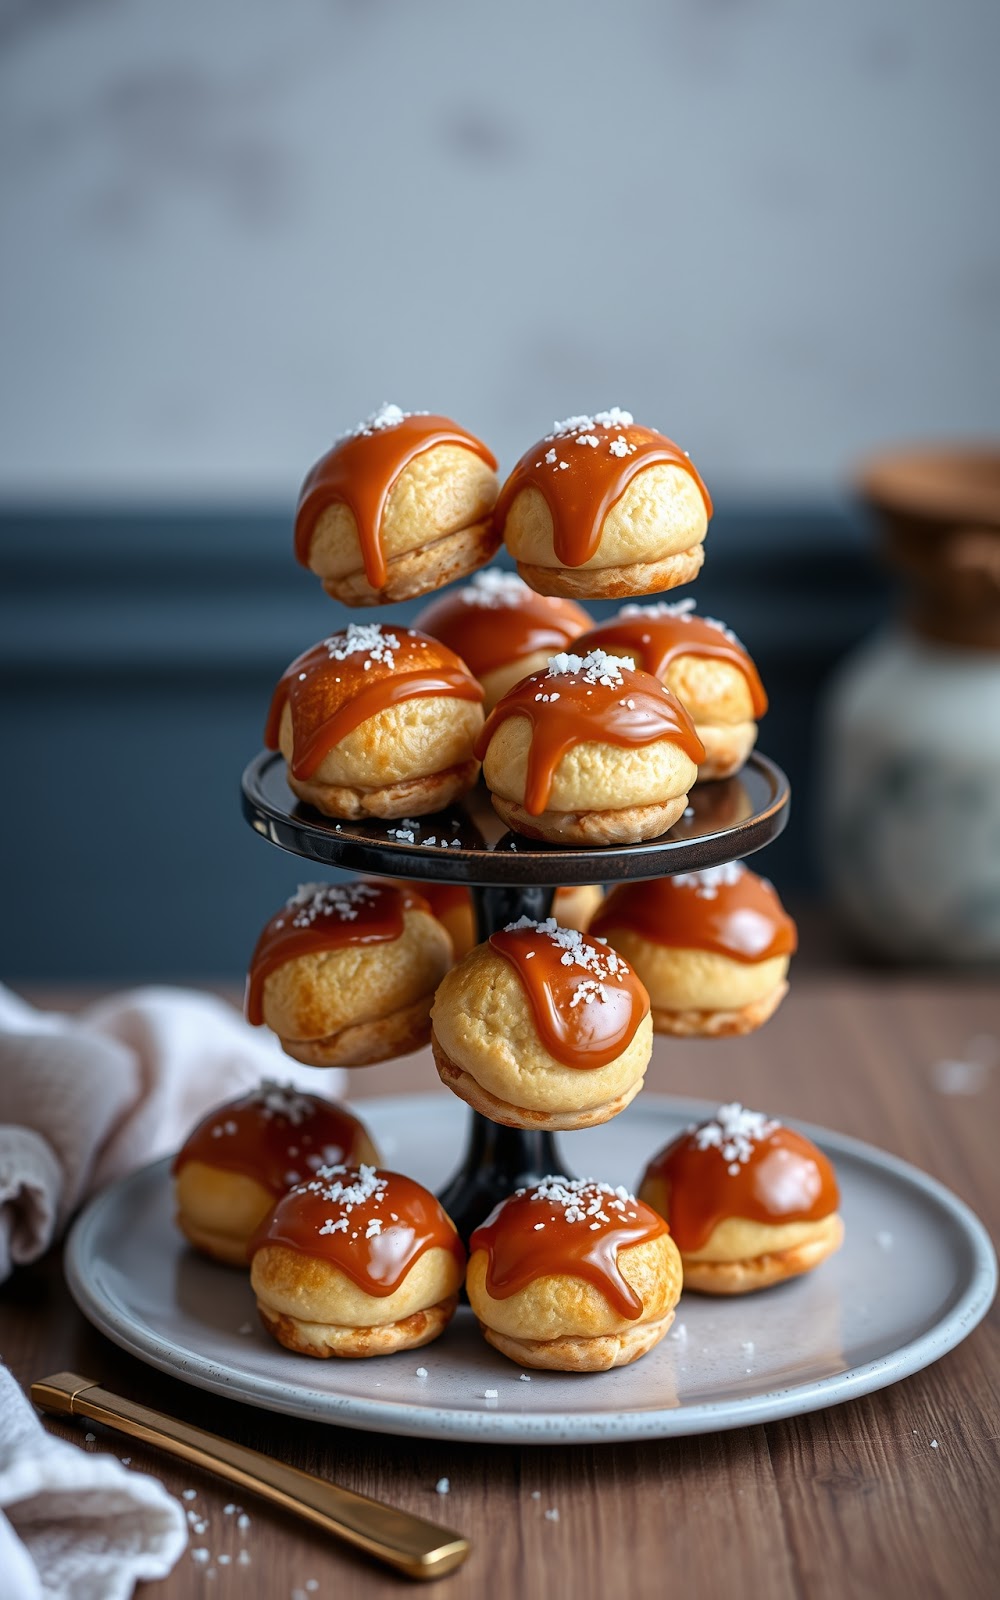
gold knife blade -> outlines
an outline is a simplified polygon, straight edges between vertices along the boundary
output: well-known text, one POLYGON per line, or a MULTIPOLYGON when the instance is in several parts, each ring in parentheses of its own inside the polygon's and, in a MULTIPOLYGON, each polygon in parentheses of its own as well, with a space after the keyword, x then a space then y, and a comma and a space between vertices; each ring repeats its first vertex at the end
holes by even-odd
POLYGON ((144 1441, 273 1502, 416 1580, 432 1580, 450 1573, 465 1561, 471 1549, 469 1541, 455 1532, 332 1483, 112 1393, 90 1379, 63 1371, 31 1385, 31 1400, 41 1410, 56 1415, 85 1417, 144 1441))

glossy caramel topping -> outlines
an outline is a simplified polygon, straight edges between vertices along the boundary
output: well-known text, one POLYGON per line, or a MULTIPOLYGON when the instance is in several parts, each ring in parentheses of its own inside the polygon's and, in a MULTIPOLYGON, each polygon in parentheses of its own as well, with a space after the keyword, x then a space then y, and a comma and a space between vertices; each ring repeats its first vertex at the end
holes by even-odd
POLYGON ((395 1292, 416 1261, 428 1250, 439 1247, 451 1252, 459 1266, 464 1266, 465 1252, 453 1225, 433 1194, 409 1177, 369 1166, 351 1167, 337 1165, 321 1168, 313 1179, 291 1190, 278 1204, 251 1243, 250 1256, 266 1245, 281 1245, 336 1267, 366 1294, 382 1298, 395 1292))
POLYGON ((472 909, 471 893, 465 885, 426 880, 416 881, 400 879, 394 881, 404 888, 416 890, 436 918, 440 918, 456 910, 472 909))
POLYGON ((254 950, 248 975, 245 1007, 248 1020, 255 1025, 263 1024, 263 991, 266 978, 287 962, 314 951, 339 949, 351 945, 389 942, 402 936, 404 910, 412 908, 430 911, 425 899, 409 886, 357 882, 343 885, 306 884, 265 926, 254 950))
POLYGON ((643 1302, 618 1268, 619 1251, 654 1239, 669 1231, 661 1216, 622 1187, 614 1188, 606 1184, 551 1175, 533 1188, 519 1190, 498 1205, 470 1239, 470 1252, 487 1251, 486 1288, 493 1299, 507 1299, 539 1278, 571 1276, 596 1286, 619 1317, 634 1321, 643 1314, 643 1302))
POLYGON ((298 560, 307 566, 312 535, 323 512, 335 503, 343 503, 354 515, 365 574, 371 587, 381 589, 387 580, 387 566, 381 539, 382 519, 389 494, 403 470, 417 456, 442 444, 467 448, 495 471, 497 462, 482 441, 446 417, 432 414, 404 413, 394 406, 386 406, 340 440, 311 468, 301 488, 295 522, 295 549, 298 560))
POLYGON ((565 1066, 584 1069, 601 1067, 618 1057, 628 1046, 649 1009, 649 995, 629 964, 607 945, 591 943, 578 931, 559 927, 552 917, 540 923, 524 917, 491 936, 488 943, 514 967, 528 998, 541 1041, 549 1054, 565 1066))
POLYGON ((291 1084, 280 1084, 266 1078, 257 1089, 234 1101, 216 1108, 196 1126, 174 1159, 173 1174, 192 1161, 253 1178, 277 1198, 324 1166, 354 1159, 365 1128, 346 1108, 314 1094, 301 1093, 291 1084))
POLYGON ((571 600, 539 595, 515 575, 496 568, 476 573, 470 584, 436 599, 418 615, 415 626, 447 645, 463 660, 477 679, 496 669, 544 651, 551 655, 565 649, 592 621, 585 611, 571 600))
POLYGON ((627 748, 666 740, 681 747, 696 765, 706 754, 690 718, 676 697, 648 673, 634 670, 596 650, 585 657, 567 653, 553 658, 546 672, 534 673, 517 684, 495 705, 477 739, 474 752, 481 761, 498 726, 510 717, 523 716, 532 724, 532 735, 526 774, 524 808, 531 815, 540 815, 547 807, 558 762, 575 745, 587 742, 605 743, 627 748))
POLYGON ((825 1155, 806 1137, 736 1103, 720 1107, 715 1119, 683 1134, 649 1162, 640 1189, 652 1178, 664 1182, 668 1191, 665 1206, 674 1240, 682 1252, 702 1250, 718 1223, 733 1217, 771 1225, 822 1220, 838 1210, 839 1192, 834 1169, 825 1155))
POLYGON ((352 623, 343 631, 320 642, 290 664, 274 692, 265 729, 265 744, 272 749, 278 748, 281 720, 286 703, 290 709, 293 740, 291 772, 298 779, 310 778, 328 753, 344 738, 372 716, 406 700, 436 696, 482 701, 483 691, 462 662, 447 647, 411 629, 352 623))
POLYGON ((767 697, 755 665, 737 637, 720 622, 693 614, 694 600, 683 600, 675 604, 663 602, 645 606, 628 604, 612 619, 591 629, 577 640, 576 647, 581 653, 597 648, 630 656, 638 666, 663 681, 672 663, 679 658, 689 656, 721 660, 736 668, 743 676, 750 692, 754 718, 760 718, 767 710, 767 697))
POLYGON ((591 933, 613 938, 614 930, 628 929, 663 947, 707 950, 747 964, 794 953, 797 946, 796 924, 784 909, 771 883, 736 862, 698 872, 614 886, 589 924, 591 933))
POLYGON ((535 445, 518 462, 500 492, 495 512, 501 529, 518 494, 531 487, 543 495, 552 518, 554 555, 564 567, 578 567, 591 558, 598 548, 605 517, 638 473, 659 462, 682 468, 696 483, 710 518, 713 508, 707 489, 687 454, 662 433, 635 424, 630 413, 615 408, 591 417, 574 417, 556 425, 554 432, 535 445))

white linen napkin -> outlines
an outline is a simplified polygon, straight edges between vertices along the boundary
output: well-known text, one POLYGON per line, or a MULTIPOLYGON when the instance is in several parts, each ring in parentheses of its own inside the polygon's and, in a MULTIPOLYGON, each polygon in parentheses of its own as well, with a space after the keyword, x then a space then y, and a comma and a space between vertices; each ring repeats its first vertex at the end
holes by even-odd
POLYGON ((154 986, 113 995, 75 1016, 38 1012, 0 985, 0 1282, 16 1264, 36 1259, 48 1248, 81 1201, 92 1191, 134 1167, 176 1150, 197 1121, 217 1104, 251 1088, 267 1075, 317 1092, 335 1095, 345 1082, 342 1071, 309 1069, 289 1060, 269 1031, 250 1027, 233 1007, 210 994, 154 986))
POLYGON ((128 1470, 108 1453, 93 1454, 47 1433, 10 1372, 0 1364, 0 1580, 4 1600, 128 1600, 137 1581, 159 1579, 171 1570, 187 1544, 187 1527, 183 1509, 154 1477, 128 1470))

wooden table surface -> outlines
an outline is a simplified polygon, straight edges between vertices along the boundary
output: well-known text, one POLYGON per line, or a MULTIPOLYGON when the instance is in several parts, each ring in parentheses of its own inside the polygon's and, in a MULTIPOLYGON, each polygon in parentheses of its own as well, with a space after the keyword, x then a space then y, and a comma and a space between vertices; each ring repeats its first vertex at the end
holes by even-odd
MULTIPOLYGON (((215 1398, 146 1369, 88 1327, 68 1297, 55 1256, 16 1274, 0 1294, 0 1350, 23 1382, 66 1367, 102 1379, 117 1390, 344 1484, 442 1521, 472 1536, 474 1551, 464 1569, 428 1588, 453 1600, 485 1596, 577 1600, 742 1597, 945 1596, 953 1600, 993 1593, 1000 1550, 1000 1327, 996 1308, 964 1344, 926 1371, 865 1399, 795 1420, 687 1440, 564 1447, 484 1446, 381 1437, 283 1418, 215 1398), (447 1499, 433 1492, 442 1475, 452 1482, 447 1499)), ((743 1041, 659 1043, 647 1082, 652 1089, 744 1102, 861 1137, 904 1157, 947 1183, 976 1210, 996 1237, 1000 1227, 997 1130, 1000 1125, 1000 1063, 980 1075, 939 1069, 941 1061, 964 1058, 976 1035, 980 1055, 1000 1039, 1000 995, 995 981, 814 973, 799 976, 784 1007, 762 1033, 743 1041)), ((156 1453, 97 1429, 92 1449, 131 1455, 134 1469, 156 1473, 176 1492, 193 1487, 207 1530, 191 1542, 212 1552, 208 1568, 185 1554, 169 1579, 142 1591, 152 1600, 279 1600, 312 1596, 373 1600, 401 1594, 407 1585, 284 1515, 248 1500, 251 1527, 241 1533, 223 1509, 234 1497, 209 1477, 172 1466, 156 1453), (251 1564, 235 1564, 244 1547, 251 1564)), ((353 1092, 380 1093, 417 1087, 405 1061, 353 1074, 353 1092)), ((82 1441, 83 1428, 51 1424, 59 1432, 82 1441)))

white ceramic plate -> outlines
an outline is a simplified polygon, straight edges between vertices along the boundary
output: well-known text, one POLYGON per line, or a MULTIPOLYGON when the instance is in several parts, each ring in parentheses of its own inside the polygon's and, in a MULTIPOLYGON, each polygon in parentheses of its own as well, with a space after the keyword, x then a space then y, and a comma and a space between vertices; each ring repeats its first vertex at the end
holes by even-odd
MULTIPOLYGON (((321 1361, 284 1352, 259 1327, 246 1275, 205 1261, 185 1247, 172 1222, 171 1188, 166 1161, 144 1169, 104 1191, 87 1206, 72 1231, 66 1256, 69 1285, 82 1311, 100 1330, 137 1357, 188 1383, 275 1411, 380 1432, 460 1440, 490 1438, 511 1442, 595 1441, 692 1434, 747 1425, 815 1410, 884 1387, 928 1365, 960 1342, 985 1315, 996 1289, 996 1257, 982 1224, 954 1195, 916 1169, 858 1141, 804 1127, 835 1161, 840 1181, 847 1240, 841 1252, 811 1275, 756 1295, 728 1300, 684 1295, 671 1333, 651 1354, 629 1367, 599 1375, 576 1376, 537 1372, 522 1382, 519 1368, 486 1346, 468 1309, 462 1308, 444 1337, 422 1350, 365 1361, 321 1361)), ((386 1165, 406 1171, 432 1188, 441 1187, 464 1141, 466 1112, 454 1096, 425 1094, 371 1100, 357 1107, 376 1135, 386 1165)), ((710 1115, 715 1106, 646 1094, 626 1112, 601 1128, 559 1137, 573 1172, 634 1186, 647 1159, 688 1122, 710 1115)))

